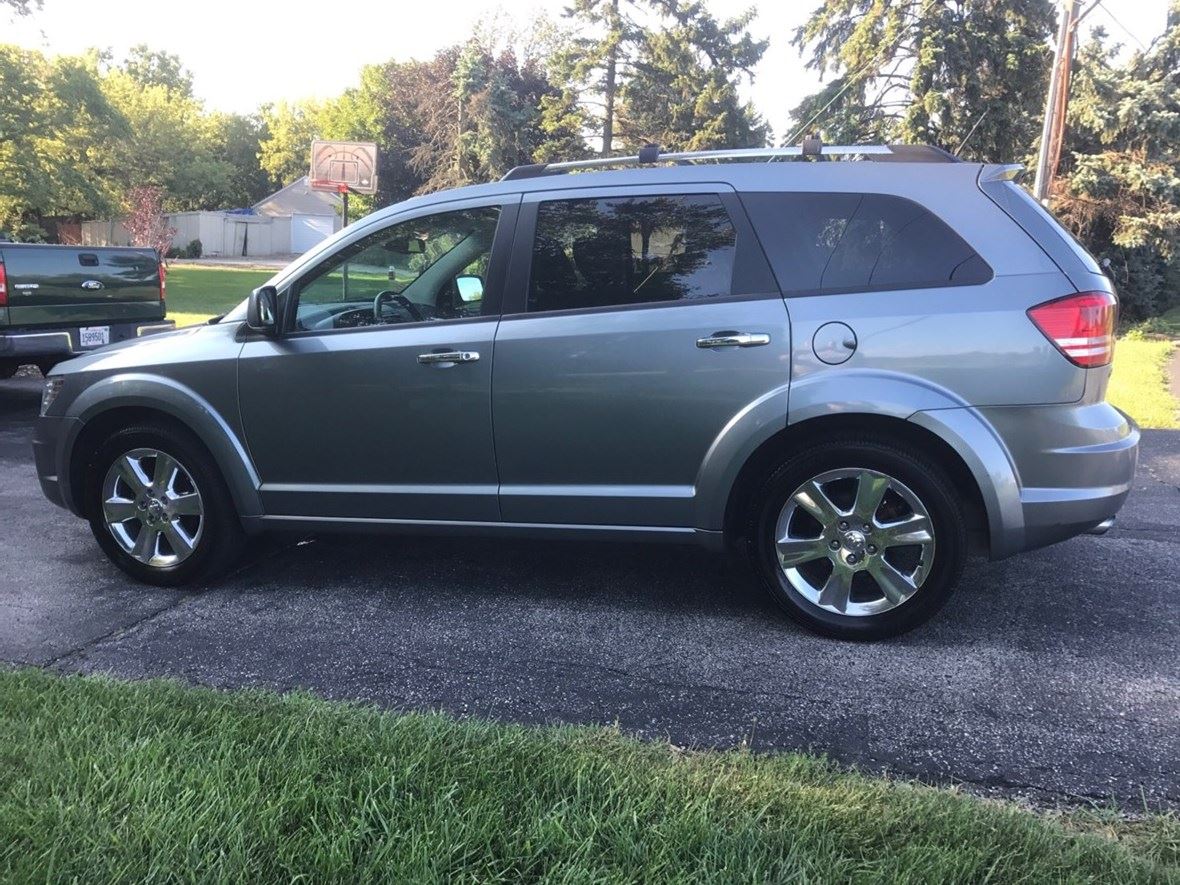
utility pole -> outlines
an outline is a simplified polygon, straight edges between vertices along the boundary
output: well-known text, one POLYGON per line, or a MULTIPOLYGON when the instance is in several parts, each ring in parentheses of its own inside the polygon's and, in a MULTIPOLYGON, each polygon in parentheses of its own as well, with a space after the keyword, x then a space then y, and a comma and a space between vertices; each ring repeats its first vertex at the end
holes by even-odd
POLYGON ((1060 156, 1064 132, 1073 54, 1077 24, 1080 20, 1079 10, 1080 0, 1062 0, 1062 10, 1047 98, 1034 186, 1034 197, 1044 204, 1048 198, 1060 156))

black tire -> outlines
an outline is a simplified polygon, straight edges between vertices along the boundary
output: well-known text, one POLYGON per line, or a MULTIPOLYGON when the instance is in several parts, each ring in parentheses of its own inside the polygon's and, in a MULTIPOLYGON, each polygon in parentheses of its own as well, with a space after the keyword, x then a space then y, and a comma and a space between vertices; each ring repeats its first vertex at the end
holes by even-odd
POLYGON ((813 631, 833 637, 857 640, 875 640, 898 636, 930 620, 946 603, 961 575, 967 552, 966 520, 957 493, 943 470, 920 452, 898 443, 846 436, 794 455, 773 472, 753 501, 747 533, 748 549, 753 565, 769 593, 793 620, 813 631), (887 611, 860 615, 842 614, 814 603, 792 585, 777 558, 775 534, 779 518, 789 498, 807 481, 826 473, 850 468, 876 471, 895 478, 920 499, 931 519, 935 540, 933 556, 924 580, 910 597, 887 611))
POLYGON ((237 561, 244 546, 244 533, 230 493, 214 460, 202 444, 188 432, 168 425, 149 423, 122 429, 114 433, 101 444, 87 467, 84 491, 85 510, 95 539, 111 561, 123 571, 140 582, 161 586, 176 586, 207 581, 221 575, 237 561), (126 453, 145 448, 158 450, 175 458, 187 472, 200 495, 203 521, 198 539, 187 558, 170 566, 151 565, 141 562, 125 551, 106 524, 103 513, 102 484, 111 465, 126 453))

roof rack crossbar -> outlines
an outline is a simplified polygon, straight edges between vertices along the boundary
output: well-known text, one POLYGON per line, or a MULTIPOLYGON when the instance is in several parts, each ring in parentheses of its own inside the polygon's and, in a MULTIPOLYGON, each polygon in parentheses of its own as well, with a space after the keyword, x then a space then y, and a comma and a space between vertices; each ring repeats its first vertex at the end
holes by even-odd
MULTIPOLYGON (((502 180, 515 180, 574 171, 608 167, 649 165, 655 162, 685 163, 695 161, 724 160, 761 160, 772 162, 780 158, 817 155, 814 149, 806 150, 800 146, 733 149, 660 153, 645 149, 644 154, 618 157, 602 157, 584 160, 518 166, 509 171, 502 180)), ((818 156, 864 156, 870 159, 889 159, 933 162, 955 162, 956 158, 936 147, 921 145, 823 145, 818 152, 818 156)))

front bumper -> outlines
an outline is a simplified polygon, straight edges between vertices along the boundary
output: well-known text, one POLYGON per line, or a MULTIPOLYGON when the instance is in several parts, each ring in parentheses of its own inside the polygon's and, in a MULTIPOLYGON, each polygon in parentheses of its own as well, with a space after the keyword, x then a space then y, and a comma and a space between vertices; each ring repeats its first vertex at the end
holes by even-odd
POLYGON ((35 421, 33 433, 33 449, 35 465, 41 489, 48 500, 57 506, 65 508, 79 515, 69 493, 69 477, 65 474, 67 467, 66 449, 82 424, 78 419, 70 417, 48 417, 42 416, 35 421))
MULTIPOLYGON (((91 351, 96 348, 82 346, 80 326, 56 328, 42 328, 32 327, 20 329, 0 328, 0 361, 23 361, 34 362, 47 359, 60 360, 91 351)), ((109 343, 133 339, 154 333, 175 330, 174 320, 153 320, 133 323, 92 323, 87 326, 108 326, 110 331, 109 343)))

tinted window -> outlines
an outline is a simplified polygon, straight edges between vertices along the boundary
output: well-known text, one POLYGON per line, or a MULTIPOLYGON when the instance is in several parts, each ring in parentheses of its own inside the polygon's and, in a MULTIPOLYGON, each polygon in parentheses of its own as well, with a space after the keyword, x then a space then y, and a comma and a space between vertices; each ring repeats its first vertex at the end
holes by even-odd
POLYGON ((991 280, 991 270, 966 242, 928 210, 905 198, 876 194, 816 193, 747 193, 742 197, 784 292, 796 294, 978 284, 991 280))
POLYGON ((608 199, 584 199, 543 202, 539 205, 527 310, 548 311, 729 296, 732 288, 736 237, 730 218, 717 195, 680 195, 608 199))

